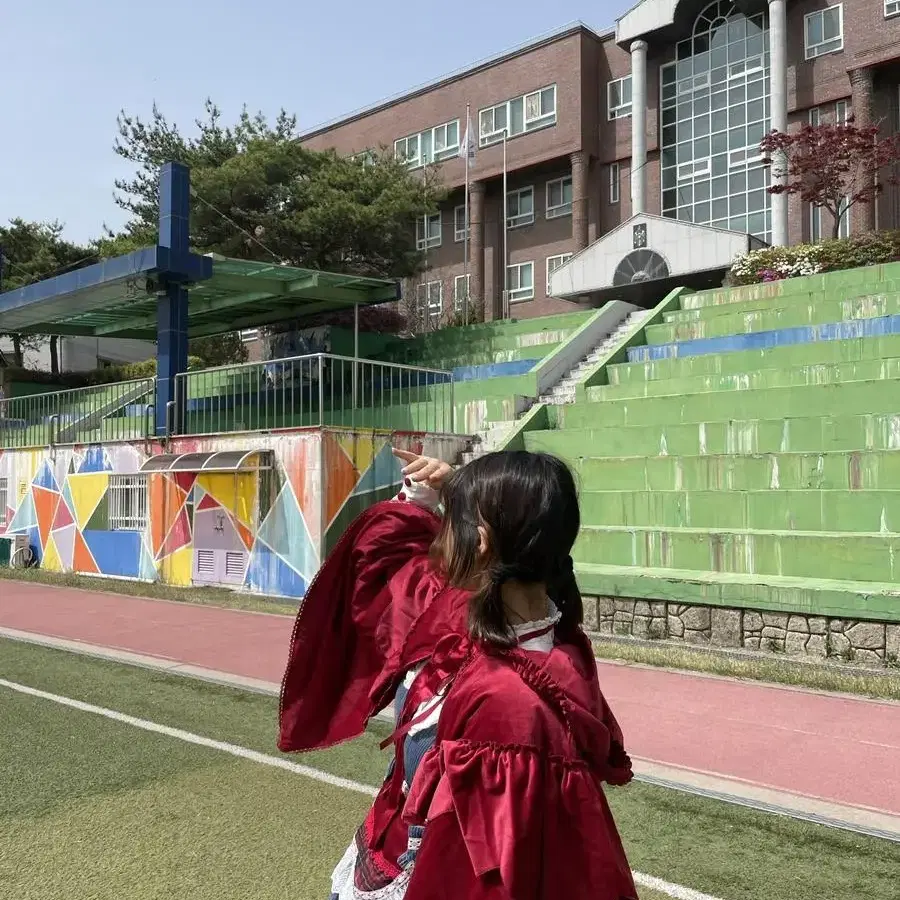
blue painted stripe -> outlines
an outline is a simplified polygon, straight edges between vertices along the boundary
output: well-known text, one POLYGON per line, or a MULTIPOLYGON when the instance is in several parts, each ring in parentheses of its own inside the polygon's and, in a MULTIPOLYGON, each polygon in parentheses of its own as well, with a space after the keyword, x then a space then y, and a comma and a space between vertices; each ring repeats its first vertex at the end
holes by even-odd
POLYGON ((888 316, 733 335, 657 345, 651 345, 628 348, 628 362, 636 362, 734 352, 816 342, 876 337, 900 333, 900 314, 888 316))
POLYGON ((529 372, 542 360, 538 359, 522 359, 507 362, 456 367, 452 370, 454 382, 487 379, 497 377, 521 375, 529 372))

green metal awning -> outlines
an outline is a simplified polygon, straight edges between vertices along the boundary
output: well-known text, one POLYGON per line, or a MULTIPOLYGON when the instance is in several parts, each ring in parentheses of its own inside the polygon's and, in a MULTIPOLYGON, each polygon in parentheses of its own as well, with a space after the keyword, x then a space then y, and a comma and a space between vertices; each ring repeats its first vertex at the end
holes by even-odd
MULTIPOLYGON (((189 284, 188 334, 192 337, 212 335, 364 305, 373 305, 399 299, 399 284, 393 281, 312 270, 212 256, 212 277, 189 284)), ((149 264, 136 278, 132 267, 129 279, 82 279, 77 291, 67 290, 68 284, 36 294, 31 288, 0 295, 0 320, 7 305, 10 322, 19 332, 100 337, 116 337, 155 340, 157 336, 157 300, 153 269, 149 264)))

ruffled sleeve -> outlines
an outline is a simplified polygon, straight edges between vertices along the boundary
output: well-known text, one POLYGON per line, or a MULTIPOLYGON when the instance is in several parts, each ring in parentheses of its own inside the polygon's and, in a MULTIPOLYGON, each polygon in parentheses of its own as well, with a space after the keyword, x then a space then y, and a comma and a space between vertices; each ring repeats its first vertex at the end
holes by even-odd
MULTIPOLYGON (((285 751, 307 750, 331 745, 361 734, 369 717, 377 712, 384 697, 372 695, 377 683, 383 692, 402 663, 410 631, 445 584, 428 559, 429 550, 439 528, 440 518, 422 503, 404 502, 399 498, 379 503, 367 510, 348 528, 308 589, 297 616, 281 690, 279 747, 285 751)), ((419 637, 428 652, 428 636, 419 637)))

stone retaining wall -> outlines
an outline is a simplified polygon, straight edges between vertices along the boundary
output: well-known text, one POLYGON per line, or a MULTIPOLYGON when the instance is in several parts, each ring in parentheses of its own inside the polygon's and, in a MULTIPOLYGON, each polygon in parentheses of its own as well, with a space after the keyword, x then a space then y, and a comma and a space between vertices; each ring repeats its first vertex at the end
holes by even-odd
POLYGON ((856 663, 861 665, 882 667, 900 665, 900 625, 868 621, 728 608, 701 606, 635 599, 584 596, 585 630, 606 635, 618 635, 646 639, 681 641, 688 644, 783 653, 794 656, 856 663))

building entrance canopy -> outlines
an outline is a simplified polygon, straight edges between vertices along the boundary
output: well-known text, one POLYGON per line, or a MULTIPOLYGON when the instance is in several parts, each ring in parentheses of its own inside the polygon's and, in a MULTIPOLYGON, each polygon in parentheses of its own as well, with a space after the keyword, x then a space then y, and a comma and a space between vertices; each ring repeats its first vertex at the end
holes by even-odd
POLYGON ((612 231, 570 260, 551 275, 551 295, 567 299, 590 297, 594 300, 622 299, 643 306, 654 306, 673 286, 686 285, 696 289, 718 285, 736 256, 764 246, 763 242, 750 235, 645 214, 636 216, 612 231))

